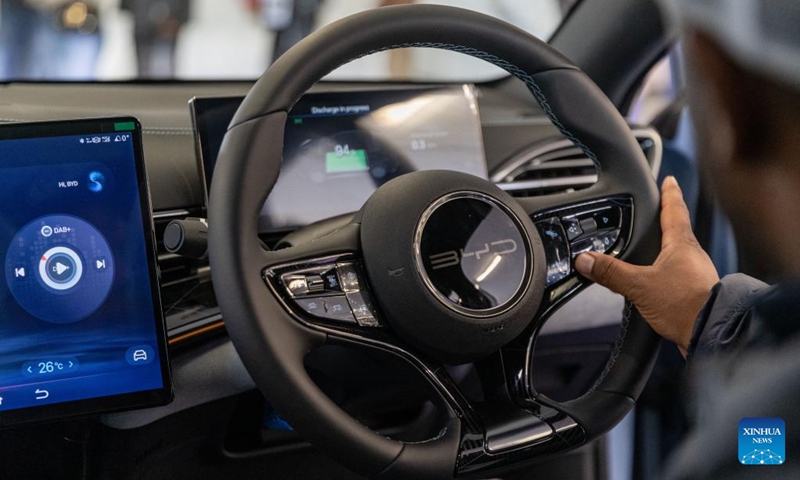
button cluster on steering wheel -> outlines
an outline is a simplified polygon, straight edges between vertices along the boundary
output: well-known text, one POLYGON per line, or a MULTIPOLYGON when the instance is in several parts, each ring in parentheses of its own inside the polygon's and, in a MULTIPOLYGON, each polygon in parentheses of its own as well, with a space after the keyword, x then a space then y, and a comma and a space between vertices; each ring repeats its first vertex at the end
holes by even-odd
POLYGON ((629 206, 622 207, 608 202, 595 202, 563 212, 555 212, 548 218, 538 220, 535 224, 541 236, 547 259, 547 287, 553 286, 572 274, 572 263, 578 255, 589 252, 614 253, 616 247, 625 241, 623 224, 629 223, 631 214, 629 206))
POLYGON ((336 323, 351 324, 369 327, 380 326, 370 293, 366 290, 360 265, 356 262, 325 263, 312 267, 300 268, 281 274, 280 283, 290 299, 300 310, 314 317, 332 321, 336 323))

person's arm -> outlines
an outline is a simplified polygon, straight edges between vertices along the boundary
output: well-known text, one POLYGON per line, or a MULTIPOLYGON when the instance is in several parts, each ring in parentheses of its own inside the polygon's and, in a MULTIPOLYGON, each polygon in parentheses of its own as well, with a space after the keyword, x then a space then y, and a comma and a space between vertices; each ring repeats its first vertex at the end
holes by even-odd
MULTIPOLYGON (((695 349, 698 342, 693 342, 693 332, 698 316, 710 298, 712 290, 720 280, 711 260, 699 244, 692 231, 688 209, 683 199, 682 193, 674 177, 669 177, 663 182, 661 206, 662 249, 653 266, 636 266, 603 254, 593 253, 580 255, 576 260, 576 269, 587 278, 608 288, 628 298, 638 309, 655 331, 668 340, 676 343, 682 354, 687 355, 691 344, 695 349)), ((701 333, 708 327, 707 320, 702 320, 702 326, 697 333, 697 338, 704 338, 701 333)))
POLYGON ((769 286, 763 282, 742 274, 735 274, 724 277, 712 290, 710 296, 697 318, 689 345, 687 359, 699 356, 714 354, 737 347, 740 343, 748 341, 748 333, 753 327, 750 322, 752 314, 751 310, 755 303, 769 286))

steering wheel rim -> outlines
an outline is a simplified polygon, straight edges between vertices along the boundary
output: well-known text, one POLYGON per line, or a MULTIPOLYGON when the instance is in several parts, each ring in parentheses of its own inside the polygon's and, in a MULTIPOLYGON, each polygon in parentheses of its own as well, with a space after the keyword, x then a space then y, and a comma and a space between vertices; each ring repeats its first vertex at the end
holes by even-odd
MULTIPOLYGON (((384 7, 345 18, 312 34, 276 61, 254 86, 235 115, 221 147, 211 189, 209 211, 209 250, 214 286, 231 339, 257 385, 302 435, 360 473, 393 479, 413 475, 423 478, 493 474, 572 449, 606 432, 625 416, 642 390, 657 355, 659 339, 634 309, 628 306, 620 339, 608 364, 594 388, 581 398, 560 404, 523 387, 530 394, 510 397, 552 427, 547 442, 536 440, 493 453, 487 448, 489 435, 479 416, 436 364, 380 333, 322 327, 299 320, 265 275, 281 266, 311 259, 351 254, 361 249, 360 214, 354 222, 315 242, 275 252, 265 251, 258 239, 258 215, 278 177, 282 155, 284 127, 289 109, 316 82, 342 64, 368 54, 400 47, 431 47, 452 50, 489 61, 524 81, 555 126, 599 166, 599 180, 594 186, 578 192, 517 200, 530 218, 600 200, 630 197, 631 223, 621 258, 642 265, 653 261, 659 249, 658 192, 644 156, 621 115, 587 76, 546 44, 519 29, 494 18, 459 8, 427 5, 384 7), (310 380, 302 364, 305 354, 333 339, 377 346, 395 353, 411 363, 443 393, 454 415, 438 437, 418 444, 401 443, 376 434, 345 414, 310 380)), ((551 309, 541 309, 538 315, 546 318, 551 309)), ((587 284, 576 277, 578 287, 587 284)), ((507 429, 514 421, 501 424, 507 429)))

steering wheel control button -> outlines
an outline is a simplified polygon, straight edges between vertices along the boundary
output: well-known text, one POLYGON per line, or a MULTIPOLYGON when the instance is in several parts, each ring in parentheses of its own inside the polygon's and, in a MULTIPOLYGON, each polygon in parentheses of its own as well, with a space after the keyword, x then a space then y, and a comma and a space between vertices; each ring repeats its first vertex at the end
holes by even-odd
POLYGON ((317 293, 321 293, 325 291, 325 282, 321 275, 308 275, 306 278, 309 293, 312 294, 317 293))
POLYGON ((618 229, 603 232, 599 232, 592 236, 581 240, 572 244, 572 256, 575 257, 583 253, 592 252, 607 253, 611 251, 616 244, 620 234, 620 230, 618 229))
POLYGON ((568 277, 571 272, 571 266, 568 240, 560 221, 556 218, 539 222, 535 225, 540 233, 547 260, 547 274, 546 285, 550 286, 568 277))
POLYGON ((359 278, 360 274, 353 263, 339 263, 337 266, 340 284, 344 292, 358 292, 361 288, 359 278))
POLYGON ((372 327, 379 326, 379 323, 376 317, 374 308, 371 300, 366 292, 351 292, 346 295, 353 313, 359 325, 367 327, 372 327))
POLYGON ((325 311, 324 306, 320 298, 304 298, 302 299, 297 299, 296 302, 305 312, 318 317, 323 317, 325 311))
POLYGON ((427 288, 442 304, 463 315, 474 317, 487 317, 499 314, 513 307, 527 288, 531 268, 529 243, 527 235, 516 216, 506 207, 490 196, 475 192, 459 192, 441 197, 428 207, 420 220, 415 237, 417 268, 427 288))
POLYGON ((356 324, 356 321, 346 297, 342 295, 327 297, 298 299, 297 304, 307 313, 316 317, 345 323, 356 324))
POLYGON ((286 274, 282 276, 281 281, 292 297, 296 297, 305 295, 309 293, 308 283, 305 275, 286 274))
POLYGON ((570 241, 575 239, 582 235, 583 231, 578 220, 574 218, 564 218, 564 224, 566 232, 570 241))
POLYGON ((352 311, 359 325, 365 327, 377 327, 381 326, 371 297, 369 293, 365 288, 366 282, 363 281, 364 275, 360 266, 357 262, 343 262, 337 264, 336 272, 338 276, 338 284, 348 300, 352 311))
POLYGON ((114 282, 114 256, 102 233, 86 221, 70 215, 50 215, 31 221, 15 234, 6 255, 6 279, 13 297, 24 310, 34 317, 51 323, 72 323, 88 317, 104 304, 114 282))
POLYGON ((595 212, 592 217, 596 223, 598 229, 603 230, 613 228, 620 228, 621 218, 621 211, 619 207, 613 207, 597 212, 595 212))
POLYGON ((321 277, 324 283, 324 290, 327 292, 341 292, 342 290, 340 282, 337 274, 337 270, 334 268, 322 274, 321 277))
POLYGON ((580 226, 585 234, 589 234, 597 231, 597 224, 594 218, 588 218, 580 220, 580 226))
POLYGON ((350 305, 345 296, 336 296, 332 297, 326 297, 322 299, 324 310, 324 318, 335 320, 351 322, 354 321, 354 316, 350 308, 350 305))

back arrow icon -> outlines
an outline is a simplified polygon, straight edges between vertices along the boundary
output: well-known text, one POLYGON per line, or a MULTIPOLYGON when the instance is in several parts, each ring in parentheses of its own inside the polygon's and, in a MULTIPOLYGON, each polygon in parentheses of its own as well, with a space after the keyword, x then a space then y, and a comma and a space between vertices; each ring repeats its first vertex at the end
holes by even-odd
POLYGON ((49 397, 49 391, 45 390, 36 389, 34 393, 36 394, 35 399, 37 400, 41 400, 45 399, 49 397))

